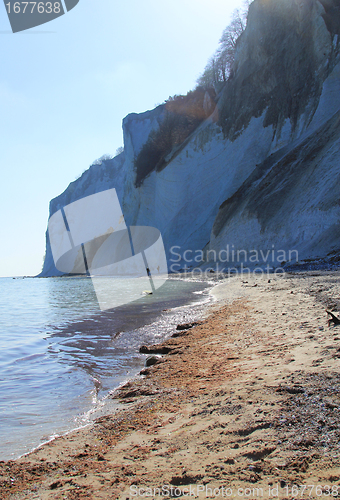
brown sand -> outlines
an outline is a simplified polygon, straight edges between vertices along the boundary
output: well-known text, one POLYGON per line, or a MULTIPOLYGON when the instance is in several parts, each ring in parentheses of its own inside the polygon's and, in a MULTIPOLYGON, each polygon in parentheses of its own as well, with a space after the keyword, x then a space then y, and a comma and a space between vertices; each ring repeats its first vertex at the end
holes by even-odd
POLYGON ((284 499, 335 498, 340 490, 340 376, 339 369, 340 347, 340 325, 328 327, 325 307, 340 311, 339 274, 318 272, 267 278, 234 278, 216 288, 215 293, 219 301, 200 325, 187 330, 173 331, 176 336, 163 343, 160 349, 168 351, 158 363, 144 370, 144 375, 126 385, 114 395, 121 403, 121 409, 115 414, 99 418, 92 426, 57 439, 27 456, 15 461, 0 463, 0 499, 113 499, 189 497, 194 498, 277 498, 284 499), (308 485, 304 489, 292 485, 308 485))

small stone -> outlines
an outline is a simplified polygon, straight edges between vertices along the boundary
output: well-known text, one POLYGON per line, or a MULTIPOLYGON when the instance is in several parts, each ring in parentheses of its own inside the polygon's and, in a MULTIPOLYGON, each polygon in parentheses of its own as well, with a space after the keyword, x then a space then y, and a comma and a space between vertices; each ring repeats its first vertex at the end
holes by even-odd
POLYGON ((49 489, 53 490, 59 488, 63 486, 63 483, 59 480, 56 481, 50 484, 49 489))
POLYGON ((161 358, 161 356, 153 355, 154 356, 149 356, 146 360, 145 364, 147 368, 148 367, 151 366, 157 363, 161 358))

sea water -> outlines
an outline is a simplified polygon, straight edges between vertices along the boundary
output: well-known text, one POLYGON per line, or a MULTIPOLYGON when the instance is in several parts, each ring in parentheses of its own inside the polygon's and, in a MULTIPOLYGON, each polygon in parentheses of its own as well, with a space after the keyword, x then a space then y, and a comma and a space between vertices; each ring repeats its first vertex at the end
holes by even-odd
MULTIPOLYGON (((58 278, 0 278, 0 460, 14 459, 56 436, 87 423, 106 405, 108 393, 139 372, 145 363, 145 356, 139 353, 140 345, 160 342, 174 331, 177 324, 195 318, 202 304, 208 300, 209 283, 170 279, 153 295, 143 296, 138 300, 105 312, 100 310, 91 279, 78 277, 58 278)), ((124 288, 124 280, 115 280, 116 294, 124 288)))

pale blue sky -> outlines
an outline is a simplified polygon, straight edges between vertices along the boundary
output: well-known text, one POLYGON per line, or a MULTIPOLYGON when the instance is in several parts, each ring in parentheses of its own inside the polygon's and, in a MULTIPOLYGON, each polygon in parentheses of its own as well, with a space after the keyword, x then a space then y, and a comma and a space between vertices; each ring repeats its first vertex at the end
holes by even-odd
POLYGON ((96 159, 104 154, 113 154, 122 143, 122 119, 131 112, 142 112, 152 108, 173 94, 184 94, 195 86, 196 79, 215 50, 224 27, 229 23, 231 11, 240 4, 238 0, 127 0, 119 2, 115 0, 80 0, 79 4, 67 14, 49 23, 24 32, 12 34, 4 5, 0 4, 0 142, 1 187, 0 208, 1 240, 0 253, 0 276, 34 275, 40 273, 45 249, 45 234, 50 199, 58 195, 96 159))

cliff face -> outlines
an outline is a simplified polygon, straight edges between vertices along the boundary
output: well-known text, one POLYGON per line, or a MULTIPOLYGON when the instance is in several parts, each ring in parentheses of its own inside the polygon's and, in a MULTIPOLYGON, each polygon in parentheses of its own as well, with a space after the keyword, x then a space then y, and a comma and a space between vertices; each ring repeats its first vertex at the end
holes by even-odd
POLYGON ((301 126, 306 126, 317 109, 324 81, 336 65, 339 48, 338 37, 339 33, 340 13, 338 1, 323 2, 304 0, 258 0, 250 6, 248 18, 248 27, 239 40, 232 76, 229 80, 220 103, 221 108, 220 123, 226 136, 231 139, 242 132, 253 116, 263 116, 263 127, 272 127, 274 135, 279 135, 285 125, 298 135, 301 126), (327 23, 328 19, 332 19, 332 23, 327 23))
POLYGON ((288 260, 290 251, 295 250, 294 258, 305 259, 325 256, 340 249, 339 205, 340 145, 340 71, 339 60, 340 2, 296 2, 259 2, 250 6, 249 25, 239 45, 234 77, 229 81, 223 97, 223 110, 220 117, 220 123, 227 137, 232 138, 242 133, 242 126, 252 116, 260 114, 263 118, 263 126, 272 129, 274 139, 270 153, 256 168, 238 190, 221 205, 213 226, 209 247, 217 252, 226 247, 226 242, 234 245, 235 249, 243 249, 249 254, 253 248, 267 250, 273 248, 282 250, 282 260, 288 260), (244 96, 241 88, 245 81, 252 92, 244 96))
MULTIPOLYGON (((175 271, 185 264, 186 258, 180 259, 185 250, 213 250, 216 256, 229 245, 249 252, 253 249, 265 251, 273 248, 298 251, 300 259, 321 257, 340 248, 340 231, 338 223, 340 212, 340 135, 340 66, 339 62, 340 0, 255 0, 250 9, 247 27, 238 42, 232 75, 214 104, 214 96, 208 93, 192 95, 187 101, 165 104, 145 113, 128 115, 123 121, 124 139, 124 154, 92 166, 60 196, 51 201, 50 214, 72 201, 112 187, 116 188, 127 225, 152 225, 161 231, 168 256, 169 269, 175 271)), ((56 275, 47 237, 47 251, 42 275, 56 275)), ((193 261, 186 265, 199 265, 193 261)))

